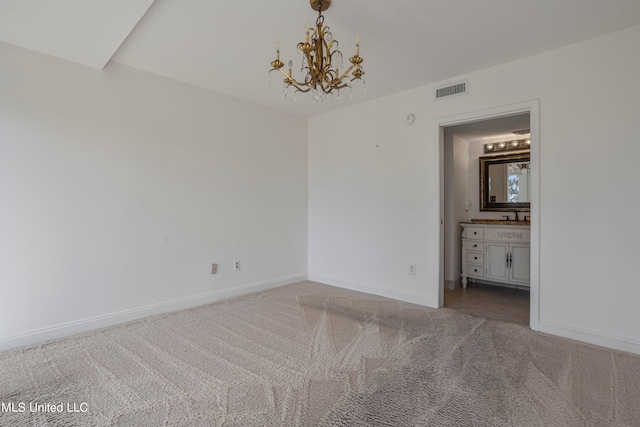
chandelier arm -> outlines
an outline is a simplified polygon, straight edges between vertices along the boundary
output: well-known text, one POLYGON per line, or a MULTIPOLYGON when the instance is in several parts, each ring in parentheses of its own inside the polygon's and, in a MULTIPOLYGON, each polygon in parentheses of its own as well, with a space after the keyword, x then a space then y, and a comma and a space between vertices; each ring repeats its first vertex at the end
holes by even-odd
POLYGON ((301 84, 298 82, 293 78, 286 72, 282 69, 276 69, 281 72, 285 77, 284 83, 285 83, 287 87, 295 84, 296 83, 301 84))
POLYGON ((295 87, 297 92, 307 93, 308 92, 312 90, 312 87, 306 87, 306 89, 304 89, 295 84, 290 85, 294 87, 295 87))
POLYGON ((342 84, 338 86, 334 86, 333 89, 338 90, 340 90, 344 88, 348 87, 350 86, 346 83, 345 83, 343 84, 342 84))
POLYGON ((276 70, 281 72, 287 79, 291 79, 291 76, 281 68, 275 68, 270 71, 272 71, 276 70))
MULTIPOLYGON (((341 81, 346 78, 351 71, 358 66, 355 64, 353 64, 340 76, 338 81, 341 81)), ((351 79, 352 82, 355 79, 351 79)))
POLYGON ((280 71, 285 77, 284 81, 287 87, 292 86, 294 86, 298 91, 303 92, 307 92, 313 88, 307 83, 305 82, 299 82, 289 75, 288 73, 281 69, 273 69, 270 71, 276 70, 280 71), (301 88, 300 86, 305 86, 309 87, 306 90, 301 88))

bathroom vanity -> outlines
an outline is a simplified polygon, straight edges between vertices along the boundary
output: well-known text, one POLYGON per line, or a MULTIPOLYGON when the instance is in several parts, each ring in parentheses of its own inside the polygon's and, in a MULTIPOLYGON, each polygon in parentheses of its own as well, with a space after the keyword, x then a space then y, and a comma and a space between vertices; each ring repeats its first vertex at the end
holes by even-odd
POLYGON ((530 284, 530 225, 529 221, 471 220, 473 221, 460 223, 462 229, 462 284, 465 289, 469 280, 488 282, 492 284, 510 287, 528 288, 530 284))

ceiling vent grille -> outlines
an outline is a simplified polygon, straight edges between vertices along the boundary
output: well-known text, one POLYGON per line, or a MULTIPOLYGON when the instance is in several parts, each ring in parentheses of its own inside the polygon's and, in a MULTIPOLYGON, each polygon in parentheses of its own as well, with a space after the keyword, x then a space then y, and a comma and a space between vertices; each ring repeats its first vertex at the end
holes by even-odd
POLYGON ((437 100, 450 97, 464 95, 468 94, 468 80, 464 80, 441 87, 435 89, 434 94, 434 100, 437 100))

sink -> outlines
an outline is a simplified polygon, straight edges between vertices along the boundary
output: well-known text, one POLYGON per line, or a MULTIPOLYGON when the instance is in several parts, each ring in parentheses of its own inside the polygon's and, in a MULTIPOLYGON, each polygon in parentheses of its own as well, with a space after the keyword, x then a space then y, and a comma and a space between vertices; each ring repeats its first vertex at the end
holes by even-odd
POLYGON ((530 226, 530 221, 518 221, 508 220, 486 219, 472 219, 471 222, 477 224, 500 225, 513 225, 530 226))

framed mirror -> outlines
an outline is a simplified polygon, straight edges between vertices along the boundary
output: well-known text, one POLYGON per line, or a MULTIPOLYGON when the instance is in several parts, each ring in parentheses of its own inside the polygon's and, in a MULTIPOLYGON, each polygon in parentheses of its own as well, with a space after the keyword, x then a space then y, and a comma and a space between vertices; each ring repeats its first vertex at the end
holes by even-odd
POLYGON ((479 157, 480 173, 480 211, 530 211, 530 152, 497 156, 479 157))

